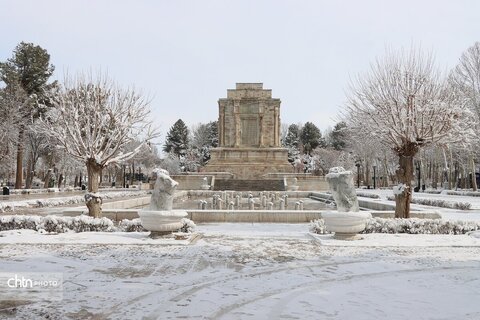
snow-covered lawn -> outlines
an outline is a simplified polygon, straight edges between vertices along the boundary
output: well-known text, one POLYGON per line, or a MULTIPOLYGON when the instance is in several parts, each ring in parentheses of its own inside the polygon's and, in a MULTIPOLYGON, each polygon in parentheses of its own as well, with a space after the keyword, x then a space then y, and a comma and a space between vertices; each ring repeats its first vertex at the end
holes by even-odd
POLYGON ((0 318, 32 319, 47 315, 52 319, 77 318, 114 319, 175 319, 179 318, 250 319, 474 319, 480 318, 480 238, 469 235, 448 236, 444 235, 366 234, 363 241, 347 242, 333 240, 330 235, 312 235, 308 233, 308 224, 207 224, 198 226, 197 231, 203 233, 204 237, 193 245, 157 245, 151 240, 145 240, 146 234, 118 233, 39 235, 31 231, 3 232, 0 238, 0 272, 60 272, 64 279, 63 302, 39 302, 8 308, 13 305, 0 301, 0 318))

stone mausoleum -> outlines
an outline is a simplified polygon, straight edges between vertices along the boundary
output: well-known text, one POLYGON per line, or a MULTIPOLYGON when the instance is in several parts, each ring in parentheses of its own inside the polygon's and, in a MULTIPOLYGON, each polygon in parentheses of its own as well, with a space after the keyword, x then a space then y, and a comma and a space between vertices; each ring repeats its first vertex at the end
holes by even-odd
POLYGON ((287 149, 281 147, 280 134, 280 99, 272 98, 272 90, 263 88, 263 83, 237 83, 236 88, 227 90, 227 97, 219 99, 218 103, 219 109, 218 127, 219 137, 219 147, 211 150, 211 158, 208 165, 204 168, 204 172, 227 172, 233 174, 233 179, 263 179, 268 178, 269 174, 290 173, 294 170, 288 161, 287 149))

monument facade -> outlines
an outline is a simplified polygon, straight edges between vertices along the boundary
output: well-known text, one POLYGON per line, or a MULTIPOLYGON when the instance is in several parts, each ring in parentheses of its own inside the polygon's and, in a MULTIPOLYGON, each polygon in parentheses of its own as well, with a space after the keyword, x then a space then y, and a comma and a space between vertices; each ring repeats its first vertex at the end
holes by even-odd
POLYGON ((263 89, 263 83, 237 83, 236 88, 227 90, 227 97, 218 100, 219 112, 218 124, 219 140, 219 147, 211 150, 211 159, 205 168, 206 172, 228 172, 233 174, 235 179, 263 179, 270 173, 289 173, 293 170, 288 161, 288 150, 281 147, 280 134, 280 99, 272 98, 272 93, 270 89, 263 89))

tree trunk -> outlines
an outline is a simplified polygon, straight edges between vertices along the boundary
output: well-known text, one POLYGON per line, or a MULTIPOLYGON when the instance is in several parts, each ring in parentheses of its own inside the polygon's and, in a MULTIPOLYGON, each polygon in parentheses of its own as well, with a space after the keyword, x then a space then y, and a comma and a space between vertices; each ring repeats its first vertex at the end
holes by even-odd
POLYGON ((31 189, 33 180, 33 165, 31 157, 30 156, 27 162, 27 173, 25 181, 25 189, 31 189))
POLYGON ((88 192, 85 196, 86 205, 89 211, 89 215, 97 218, 101 217, 102 213, 101 204, 102 206, 102 198, 98 195, 99 183, 99 179, 102 170, 102 166, 96 163, 94 159, 88 159, 86 165, 87 165, 88 183, 88 192))
POLYGON ((61 188, 61 184, 62 184, 64 178, 63 174, 60 174, 58 181, 58 186, 59 190, 61 188))
POLYGON ((412 194, 412 180, 414 176, 414 170, 413 159, 418 150, 418 148, 415 144, 411 143, 402 147, 402 149, 397 151, 397 153, 399 156, 399 168, 396 172, 399 184, 397 193, 395 191, 395 200, 396 204, 395 213, 395 218, 410 218, 410 205, 412 194))
POLYGON ((115 180, 116 186, 117 188, 121 188, 123 185, 123 173, 121 168, 116 168, 116 176, 115 180))
POLYGON ((53 170, 49 169, 48 168, 47 173, 45 177, 44 184, 44 188, 48 188, 49 186, 49 184, 51 176, 52 171, 53 170))
POLYGON ((131 172, 130 181, 130 185, 133 185, 134 181, 135 170, 135 166, 134 161, 132 161, 131 172))
POLYGON ((23 149, 24 129, 22 125, 19 130, 19 138, 17 146, 16 170, 16 172, 15 189, 21 189, 23 182, 23 155, 24 151, 23 149))
POLYGON ((472 154, 471 158, 471 162, 472 178, 472 187, 473 191, 477 191, 476 174, 476 167, 475 160, 472 154))

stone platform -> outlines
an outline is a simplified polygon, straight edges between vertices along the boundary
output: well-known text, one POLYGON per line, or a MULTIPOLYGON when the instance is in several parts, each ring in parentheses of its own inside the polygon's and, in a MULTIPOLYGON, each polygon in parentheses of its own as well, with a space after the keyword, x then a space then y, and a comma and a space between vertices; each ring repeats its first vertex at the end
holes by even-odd
POLYGON ((257 148, 253 147, 247 148, 229 148, 224 147, 211 149, 211 158, 208 164, 204 169, 205 172, 228 172, 233 174, 235 179, 259 179, 268 174, 275 173, 293 173, 293 168, 287 160, 288 151, 284 148, 257 148))

